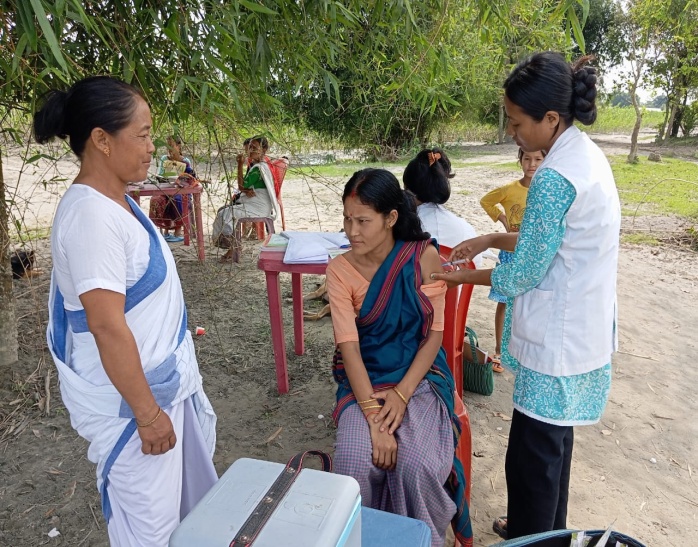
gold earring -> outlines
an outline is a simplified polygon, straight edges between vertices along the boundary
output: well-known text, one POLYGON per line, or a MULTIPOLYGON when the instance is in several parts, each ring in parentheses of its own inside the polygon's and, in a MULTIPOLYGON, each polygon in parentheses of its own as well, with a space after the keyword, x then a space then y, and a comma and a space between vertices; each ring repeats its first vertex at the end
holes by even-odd
POLYGON ((104 154, 108 157, 110 157, 110 148, 108 147, 107 146, 104 150, 104 154))

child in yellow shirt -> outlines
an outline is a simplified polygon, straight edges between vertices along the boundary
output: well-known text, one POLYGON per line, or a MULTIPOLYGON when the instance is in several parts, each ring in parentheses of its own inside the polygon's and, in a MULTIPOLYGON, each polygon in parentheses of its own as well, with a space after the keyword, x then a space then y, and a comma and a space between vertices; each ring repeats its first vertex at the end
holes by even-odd
MULTIPOLYGON (((523 177, 508 184, 491 191, 480 200, 480 204, 494 222, 501 222, 505 228, 507 232, 518 232, 525 211, 527 194, 533 176, 546 155, 544 151, 528 152, 518 149, 518 159, 523 171, 523 177)), ((493 358, 493 370, 498 373, 503 371, 500 361, 502 335, 506 305, 506 297, 491 289, 488 298, 498 303, 495 315, 495 333, 496 341, 495 354, 493 358)), ((499 260, 501 264, 509 262, 513 253, 501 250, 499 254, 499 260)))

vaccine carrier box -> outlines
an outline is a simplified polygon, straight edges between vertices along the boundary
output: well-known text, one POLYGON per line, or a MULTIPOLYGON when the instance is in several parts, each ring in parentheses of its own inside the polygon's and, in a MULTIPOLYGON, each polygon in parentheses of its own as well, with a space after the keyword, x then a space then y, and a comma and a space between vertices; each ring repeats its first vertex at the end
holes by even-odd
MULTIPOLYGON (((359 485, 352 477, 303 468, 253 542, 253 547, 361 547, 361 501, 359 485)), ((285 468, 282 464, 246 458, 241 458, 232 464, 218 481, 183 520, 170 537, 169 547, 228 547, 244 523, 285 468)))

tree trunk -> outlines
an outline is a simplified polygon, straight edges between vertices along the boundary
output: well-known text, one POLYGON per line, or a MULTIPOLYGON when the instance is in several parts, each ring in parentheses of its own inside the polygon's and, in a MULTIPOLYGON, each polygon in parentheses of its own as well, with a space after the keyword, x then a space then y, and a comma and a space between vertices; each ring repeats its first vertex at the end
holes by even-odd
POLYGON ((669 118, 667 122, 667 128, 666 132, 664 136, 664 142, 668 141, 668 139, 670 136, 671 131, 670 130, 673 125, 673 123, 676 111, 676 105, 672 103, 669 118))
POLYGON ((498 144, 502 144, 504 141, 504 116, 505 112, 504 108, 503 101, 500 101, 499 108, 498 136, 498 144))
POLYGON ((637 154, 638 146, 638 138, 641 126, 642 118, 642 112, 639 106, 636 91, 636 86, 633 86, 630 91, 630 98, 636 114, 636 119, 631 136, 631 143, 630 152, 627 159, 628 163, 638 163, 638 158, 637 154))
POLYGON ((684 112, 685 108, 682 106, 676 109, 676 111, 671 129, 671 137, 678 138, 679 134, 679 130, 682 129, 683 117, 684 112))
POLYGON ((16 363, 18 359, 18 337, 13 290, 13 285, 9 251, 10 247, 8 207, 6 201, 2 162, 2 151, 0 147, 0 366, 6 366, 16 363))
POLYGON ((665 109, 662 125, 660 126, 657 138, 657 142, 663 142, 666 131, 668 121, 670 114, 671 106, 669 101, 665 102, 664 111, 665 109))

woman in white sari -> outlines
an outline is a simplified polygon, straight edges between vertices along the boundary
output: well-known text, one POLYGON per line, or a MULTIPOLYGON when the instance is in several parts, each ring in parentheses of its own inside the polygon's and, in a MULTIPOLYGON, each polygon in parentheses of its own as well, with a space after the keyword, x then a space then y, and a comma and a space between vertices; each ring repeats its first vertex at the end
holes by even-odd
POLYGON ((227 252, 221 258, 222 262, 231 261, 235 252, 236 241, 232 235, 237 219, 242 218, 268 218, 275 219, 280 217, 280 210, 274 185, 274 179, 269 163, 264 159, 269 146, 266 137, 260 136, 254 136, 246 146, 246 152, 237 155, 237 176, 238 188, 231 205, 223 207, 219 210, 213 226, 214 240, 219 247, 229 247, 227 252), (247 164, 247 172, 243 174, 245 164, 247 164))
POLYGON ((186 310, 173 256, 155 226, 125 193, 128 182, 145 180, 154 149, 150 134, 152 122, 148 105, 136 88, 110 77, 92 77, 78 82, 67 91, 51 91, 34 119, 34 135, 40 144, 57 137, 70 139, 70 146, 80 160, 80 171, 58 206, 51 236, 53 264, 49 302, 48 344, 58 369, 62 397, 76 431, 89 442, 88 458, 97 465, 97 483, 112 546, 165 546, 174 528, 217 479, 212 460, 215 443, 215 415, 203 390, 190 333, 187 329, 186 310))

